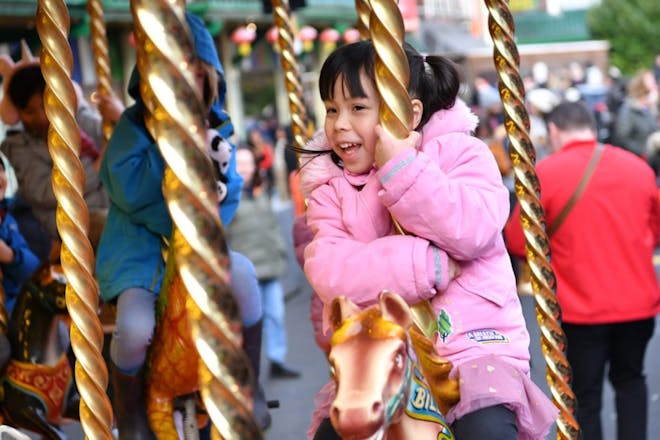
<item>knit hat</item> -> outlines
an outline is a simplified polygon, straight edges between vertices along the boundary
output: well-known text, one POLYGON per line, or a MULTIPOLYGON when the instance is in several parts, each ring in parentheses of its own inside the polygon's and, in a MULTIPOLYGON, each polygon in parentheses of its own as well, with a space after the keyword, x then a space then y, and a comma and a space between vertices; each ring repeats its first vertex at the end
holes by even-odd
POLYGON ((24 40, 21 40, 21 49, 22 55, 21 60, 15 63, 9 55, 0 55, 0 76, 2 76, 2 86, 3 94, 0 100, 0 118, 6 125, 13 125, 19 122, 18 110, 8 94, 8 88, 12 78, 15 73, 24 68, 30 66, 38 66, 40 62, 38 58, 33 57, 27 44, 24 40))

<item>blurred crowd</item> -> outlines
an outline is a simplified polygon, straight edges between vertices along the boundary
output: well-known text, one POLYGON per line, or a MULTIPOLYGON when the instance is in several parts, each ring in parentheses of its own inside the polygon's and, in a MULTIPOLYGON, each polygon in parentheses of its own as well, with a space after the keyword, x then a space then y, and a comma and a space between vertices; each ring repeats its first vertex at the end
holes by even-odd
MULTIPOLYGON (((654 65, 625 77, 616 66, 611 66, 605 71, 593 64, 585 64, 575 61, 558 69, 551 69, 543 62, 537 62, 523 79, 525 90, 525 103, 530 123, 529 137, 535 149, 537 162, 549 154, 546 117, 562 100, 584 102, 592 112, 597 124, 597 137, 600 142, 607 143, 626 149, 645 159, 658 175, 660 171, 660 117, 658 92, 660 77, 660 55, 657 55, 654 65)), ((508 143, 504 126, 504 114, 495 76, 483 75, 476 77, 472 86, 470 102, 474 112, 480 117, 480 124, 476 135, 481 138, 491 147, 506 183, 512 188, 511 166, 508 153, 508 143)))

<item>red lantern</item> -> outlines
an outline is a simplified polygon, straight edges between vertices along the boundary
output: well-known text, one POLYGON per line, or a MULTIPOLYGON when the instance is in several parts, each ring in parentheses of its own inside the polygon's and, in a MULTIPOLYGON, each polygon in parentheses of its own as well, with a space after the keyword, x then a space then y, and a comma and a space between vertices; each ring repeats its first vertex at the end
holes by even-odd
POLYGON ((303 45, 303 50, 306 52, 310 52, 313 48, 313 42, 316 38, 319 32, 313 27, 307 25, 300 29, 298 34, 298 38, 302 41, 303 45))
POLYGON ((360 40, 360 31, 354 28, 349 28, 345 30, 343 34, 343 38, 344 42, 348 44, 356 42, 360 40))
POLYGON ((277 26, 273 26, 266 32, 265 37, 268 42, 268 43, 272 45, 277 43, 278 41, 279 34, 277 26))
POLYGON ((233 31, 230 37, 233 42, 238 45, 238 52, 240 56, 244 57, 250 54, 251 50, 251 43, 255 40, 256 36, 256 31, 252 27, 248 26, 242 26, 233 31))
POLYGON ((336 29, 332 28, 326 28, 320 33, 319 39, 323 45, 325 50, 330 51, 334 49, 336 45, 337 41, 339 41, 340 37, 340 33, 336 29))

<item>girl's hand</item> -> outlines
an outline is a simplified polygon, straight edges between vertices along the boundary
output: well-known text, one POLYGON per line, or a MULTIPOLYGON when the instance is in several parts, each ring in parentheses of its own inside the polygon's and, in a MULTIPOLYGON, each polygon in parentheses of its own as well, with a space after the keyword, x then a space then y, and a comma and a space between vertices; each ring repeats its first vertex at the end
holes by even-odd
POLYGON ((6 264, 11 263, 14 259, 14 253, 12 249, 7 245, 5 241, 0 239, 0 263, 6 264))
POLYGON ((375 148, 375 163, 378 167, 382 167, 387 161, 401 152, 409 148, 416 148, 420 138, 420 134, 415 131, 411 131, 408 137, 404 139, 397 139, 392 136, 379 124, 375 126, 375 133, 378 139, 375 148))
POLYGON ((460 267, 456 261, 450 257, 448 259, 448 265, 449 279, 452 280, 456 278, 460 275, 461 271, 460 267))

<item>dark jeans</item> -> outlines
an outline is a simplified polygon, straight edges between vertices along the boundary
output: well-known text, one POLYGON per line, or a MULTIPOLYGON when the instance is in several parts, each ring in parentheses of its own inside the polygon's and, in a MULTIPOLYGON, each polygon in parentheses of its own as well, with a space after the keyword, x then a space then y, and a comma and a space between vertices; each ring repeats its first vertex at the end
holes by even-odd
POLYGON ((577 398, 577 419, 584 440, 602 440, 601 415, 603 383, 606 369, 609 365, 608 378, 614 390, 617 415, 617 439, 622 440, 647 440, 647 418, 648 414, 647 387, 643 372, 646 349, 654 331, 654 318, 637 321, 597 325, 580 325, 563 323, 562 327, 567 338, 567 357, 572 369, 573 377, 572 388, 577 398))
POLYGON ((518 436, 518 432, 515 414, 503 405, 497 405, 488 407, 469 413, 458 419, 450 426, 456 440, 517 440, 518 436))
MULTIPOLYGON (((468 414, 453 423, 451 427, 456 440, 517 440, 518 435, 515 414, 502 405, 495 406, 484 408, 468 414)), ((334 429, 329 419, 327 418, 322 421, 314 437, 314 440, 342 440, 334 429)))

